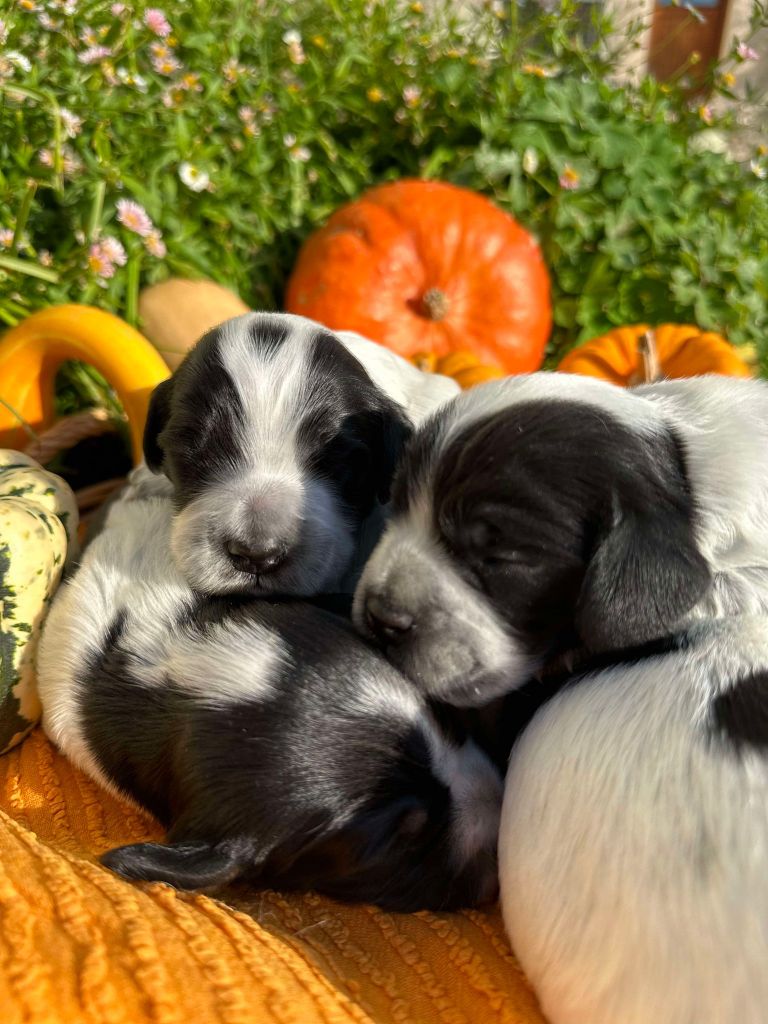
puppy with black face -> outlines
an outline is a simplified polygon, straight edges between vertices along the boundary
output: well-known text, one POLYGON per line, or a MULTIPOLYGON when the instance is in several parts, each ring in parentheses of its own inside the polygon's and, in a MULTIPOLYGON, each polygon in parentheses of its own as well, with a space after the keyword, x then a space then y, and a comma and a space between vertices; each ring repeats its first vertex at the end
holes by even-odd
POLYGON ((151 810, 170 829, 167 844, 143 843, 109 852, 103 862, 127 879, 166 881, 179 888, 213 890, 237 879, 256 887, 319 891, 342 900, 373 902, 391 910, 448 909, 493 899, 497 890, 496 846, 501 799, 501 776, 471 739, 441 725, 413 686, 355 633, 349 621, 309 602, 244 597, 212 598, 195 593, 177 570, 169 553, 173 506, 143 466, 108 513, 104 529, 90 545, 72 579, 60 589, 45 625, 37 662, 45 731, 70 759, 95 780, 151 810))
POLYGON ((207 594, 242 593, 305 596, 339 589, 365 540, 362 529, 380 503, 387 501, 395 461, 414 422, 458 389, 448 378, 426 375, 387 351, 353 334, 335 335, 316 324, 295 316, 254 313, 235 318, 210 331, 194 348, 171 378, 156 389, 151 401, 144 441, 146 465, 171 480, 176 508, 171 544, 178 565, 194 589, 207 594))
POLYGON ((393 486, 393 516, 355 592, 354 618, 361 631, 378 642, 391 661, 431 696, 459 705, 480 704, 513 689, 552 664, 650 644, 690 619, 739 611, 762 613, 768 608, 768 389, 763 382, 712 377, 661 383, 627 391, 596 380, 556 374, 534 374, 477 387, 442 408, 423 425, 409 445, 393 486))

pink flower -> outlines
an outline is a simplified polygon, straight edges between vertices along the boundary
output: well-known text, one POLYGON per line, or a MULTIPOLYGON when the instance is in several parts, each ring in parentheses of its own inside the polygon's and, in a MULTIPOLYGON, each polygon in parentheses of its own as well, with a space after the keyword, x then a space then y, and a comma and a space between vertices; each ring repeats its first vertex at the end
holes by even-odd
POLYGON ((112 55, 111 49, 107 47, 99 45, 90 47, 78 55, 78 60, 83 64, 87 65, 94 64, 112 55))
POLYGON ((559 178, 559 184, 562 189, 567 190, 574 190, 578 189, 581 177, 578 171, 577 171, 569 165, 565 165, 562 173, 559 178))
POLYGON ((698 109, 698 114, 703 122, 708 125, 712 124, 714 114, 711 106, 707 105, 701 105, 698 109))
POLYGON ((79 172, 82 168, 82 164, 76 152, 66 145, 62 147, 62 167, 65 175, 70 177, 79 172))
POLYGON ((38 159, 43 166, 50 168, 53 166, 53 154, 51 150, 45 147, 38 152, 38 159))
POLYGON ((82 119, 74 114, 66 108, 60 107, 59 112, 64 131, 67 138, 74 138, 80 133, 82 126, 82 119))
POLYGON ((119 17, 125 12, 126 6, 124 3, 113 3, 110 8, 111 12, 114 17, 119 17))
POLYGON ((117 219, 126 228, 142 237, 146 238, 153 229, 152 221, 142 206, 134 201, 126 199, 120 199, 117 203, 117 219))
POLYGON ((146 238, 144 243, 147 250, 151 255, 158 259, 162 259, 166 256, 167 250, 159 230, 153 229, 146 238))
POLYGON ((740 42, 736 48, 736 52, 739 58, 744 61, 759 61, 759 53, 745 42, 740 42))
POLYGON ((152 64, 156 72, 165 76, 169 76, 179 69, 182 65, 172 54, 164 57, 152 57, 152 64))
POLYGON ((14 230, 7 228, 0 228, 0 247, 5 248, 10 247, 14 236, 14 230))
POLYGON ((101 242, 101 249, 104 254, 110 261, 119 266, 124 266, 127 261, 127 254, 123 246, 119 240, 111 236, 107 236, 101 242))
POLYGON ((421 98, 421 89, 415 85, 408 85, 403 90, 403 99, 407 107, 412 109, 418 106, 421 98))
POLYGON ((162 38, 167 37, 171 32, 171 26, 167 20, 164 13, 161 9, 153 8, 148 8, 145 13, 144 20, 146 26, 156 35, 162 38))
POLYGON ((101 242, 94 242, 90 247, 87 261, 89 269, 99 278, 106 279, 113 277, 115 272, 114 262, 110 259, 101 242))

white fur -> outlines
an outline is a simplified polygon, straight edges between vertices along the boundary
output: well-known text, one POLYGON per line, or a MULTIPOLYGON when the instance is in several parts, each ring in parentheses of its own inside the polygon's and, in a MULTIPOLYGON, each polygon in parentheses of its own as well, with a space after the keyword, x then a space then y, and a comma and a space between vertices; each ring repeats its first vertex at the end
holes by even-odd
POLYGON ((167 497, 157 496, 157 479, 143 465, 133 472, 129 488, 110 509, 103 530, 86 549, 79 569, 58 593, 46 621, 38 653, 38 685, 44 711, 43 724, 48 735, 80 767, 107 784, 87 746, 80 717, 78 691, 90 660, 101 654, 108 629, 120 612, 125 615, 125 647, 136 654, 131 671, 145 686, 162 685, 170 669, 201 701, 219 704, 239 701, 247 694, 268 694, 270 672, 285 656, 273 634, 253 623, 239 630, 230 625, 215 627, 204 641, 179 635, 168 625, 195 599, 192 590, 169 558, 172 505, 167 497), (225 652, 232 663, 240 651, 250 665, 258 665, 259 673, 222 675, 218 668, 225 652), (211 689, 212 672, 216 677, 215 690, 211 689))
POLYGON ((752 670, 768 668, 768 619, 746 617, 694 626, 688 649, 600 672, 561 694, 541 710, 514 750, 507 779, 500 840, 500 868, 504 918, 515 951, 535 987, 550 1024, 765 1024, 768 1002, 768 762, 763 749, 737 750, 711 729, 711 699, 752 670))

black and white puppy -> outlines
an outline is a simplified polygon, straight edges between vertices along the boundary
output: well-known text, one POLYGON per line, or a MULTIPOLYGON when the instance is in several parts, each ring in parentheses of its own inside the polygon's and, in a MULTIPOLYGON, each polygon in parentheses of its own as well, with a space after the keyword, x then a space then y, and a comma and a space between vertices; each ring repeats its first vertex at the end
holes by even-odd
POLYGON ((537 714, 514 748, 507 777, 500 840, 500 872, 504 918, 513 946, 551 1024, 763 1024, 768 1018, 768 616, 746 616, 698 622, 675 639, 667 652, 593 672, 569 685, 537 714))
POLYGON ((469 391, 437 411, 417 432, 407 450, 393 486, 393 515, 356 591, 354 613, 359 629, 377 639, 391 661, 429 695, 459 705, 481 704, 514 688, 559 659, 567 661, 650 643, 694 618, 768 610, 768 386, 764 382, 714 377, 664 382, 627 391, 600 381, 562 374, 536 374, 494 382, 469 391))
POLYGON ((411 428, 440 403, 456 394, 459 386, 448 378, 423 373, 391 352, 353 333, 334 334, 313 322, 292 315, 252 313, 231 320, 212 330, 197 344, 171 378, 158 387, 152 397, 144 439, 145 459, 151 470, 165 474, 173 484, 176 508, 171 544, 178 565, 194 589, 207 594, 242 593, 305 596, 342 589, 346 573, 354 574, 375 542, 384 519, 376 512, 387 499, 396 459, 411 428))
POLYGON ((215 888, 238 878, 260 887, 314 889, 344 900, 373 902, 393 910, 458 907, 493 898, 497 890, 496 846, 502 787, 500 775, 472 741, 448 731, 432 716, 423 697, 342 619, 306 602, 201 597, 176 569, 170 551, 173 506, 168 482, 141 467, 114 506, 71 580, 58 592, 45 626, 38 657, 38 678, 47 735, 80 767, 105 786, 144 805, 170 828, 168 844, 138 844, 110 852, 104 862, 128 879, 163 880, 183 889, 215 888))

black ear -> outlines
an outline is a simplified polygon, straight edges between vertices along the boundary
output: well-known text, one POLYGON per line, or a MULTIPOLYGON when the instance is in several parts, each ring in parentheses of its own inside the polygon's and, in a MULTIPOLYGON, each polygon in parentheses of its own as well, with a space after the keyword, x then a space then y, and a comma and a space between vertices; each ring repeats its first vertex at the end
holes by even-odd
POLYGON ((381 504, 389 501, 392 483, 396 467, 406 443, 413 432, 412 426, 399 406, 394 403, 389 403, 371 414, 369 445, 372 453, 375 494, 381 504))
POLYGON ((704 596, 711 582, 711 575, 707 563, 696 547, 689 521, 679 512, 668 509, 622 514, 598 545, 587 569, 576 609, 576 628, 586 648, 596 653, 636 646, 667 635, 688 611, 704 596))
POLYGON ((170 415, 170 407, 173 388, 173 377, 157 385, 151 397, 143 438, 144 458, 149 469, 156 474, 161 472, 164 457, 159 437, 166 425, 170 415))
POLYGON ((111 851, 102 856, 101 861, 105 866, 125 878, 138 881, 164 881, 181 890, 215 890, 237 878, 249 864, 242 848, 230 843, 213 844, 205 841, 186 841, 166 845, 155 843, 143 843, 124 846, 111 851))

